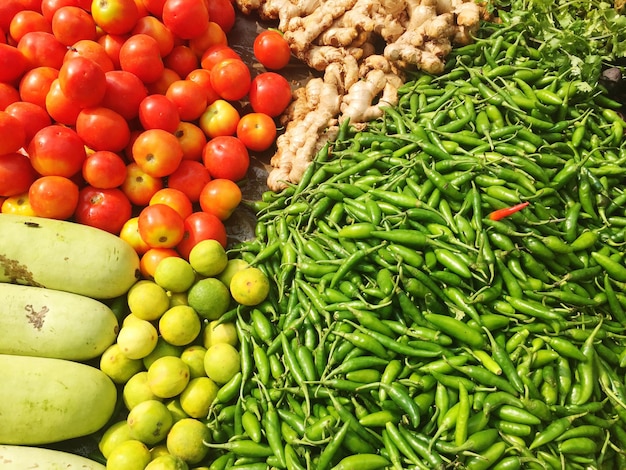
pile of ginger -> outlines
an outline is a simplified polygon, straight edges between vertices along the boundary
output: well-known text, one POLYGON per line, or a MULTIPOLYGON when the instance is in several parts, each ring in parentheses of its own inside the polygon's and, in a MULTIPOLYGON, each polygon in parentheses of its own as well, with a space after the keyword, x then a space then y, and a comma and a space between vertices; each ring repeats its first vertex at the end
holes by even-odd
POLYGON ((397 90, 405 82, 405 72, 411 68, 437 74, 443 71, 445 58, 455 45, 469 44, 484 15, 482 6, 473 0, 235 0, 238 9, 245 14, 256 12, 262 20, 278 20, 278 29, 283 32, 294 56, 322 75, 310 79, 305 86, 294 91, 292 103, 280 119, 286 130, 277 138, 277 150, 270 162, 272 168, 268 175, 267 184, 270 190, 278 192, 289 184, 299 182, 305 169, 322 146, 336 136, 338 126, 347 118, 351 125, 357 126, 382 116, 382 107, 397 105, 397 90))

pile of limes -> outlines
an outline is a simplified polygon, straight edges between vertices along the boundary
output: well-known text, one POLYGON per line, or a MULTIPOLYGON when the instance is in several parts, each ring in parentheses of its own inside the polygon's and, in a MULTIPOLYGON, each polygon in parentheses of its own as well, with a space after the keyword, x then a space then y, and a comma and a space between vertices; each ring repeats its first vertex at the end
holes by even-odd
POLYGON ((123 319, 117 340, 101 357, 100 367, 121 389, 126 416, 106 429, 99 443, 100 450, 107 461, 107 468, 130 470, 159 470, 201 468, 209 449, 204 443, 211 441, 211 434, 206 424, 206 419, 221 387, 230 382, 240 371, 239 337, 233 321, 224 321, 223 315, 240 305, 251 306, 261 303, 269 293, 269 282, 262 272, 240 259, 230 259, 221 244, 214 240, 206 240, 197 244, 190 253, 188 261, 179 257, 164 258, 155 269, 154 279, 138 281, 127 293, 128 315, 123 319))

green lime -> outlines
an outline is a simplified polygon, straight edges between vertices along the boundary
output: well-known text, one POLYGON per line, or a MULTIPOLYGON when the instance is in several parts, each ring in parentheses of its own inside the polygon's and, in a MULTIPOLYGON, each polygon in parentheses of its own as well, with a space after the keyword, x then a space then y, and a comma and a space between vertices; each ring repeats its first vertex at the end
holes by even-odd
POLYGON ((192 248, 189 254, 189 262, 195 271, 201 275, 207 277, 214 277, 221 273, 226 267, 228 263, 228 257, 226 252, 221 243, 216 240, 211 239, 207 239, 199 242, 192 248))
POLYGON ((164 454, 158 456, 151 461, 145 468, 145 470, 189 470, 189 466, 185 461, 178 457, 170 454, 164 454))
POLYGON ((148 369, 153 362, 157 359, 161 357, 170 356, 174 356, 179 357, 182 352, 183 348, 182 347, 173 345, 169 343, 163 338, 159 336, 156 347, 154 349, 150 354, 143 359, 143 363, 146 370, 148 369))
POLYGON ((140 403, 147 400, 158 399, 154 394, 150 388, 147 379, 147 371, 141 371, 129 379, 124 386, 122 392, 122 398, 127 409, 130 410, 140 403))
POLYGON ((158 400, 147 400, 138 404, 130 410, 127 419, 130 430, 130 435, 132 439, 136 439, 150 446, 154 445, 165 439, 173 423, 173 418, 170 412, 164 403, 158 400))
POLYGON ((204 362, 205 370, 208 377, 214 381, 219 385, 221 385, 229 381, 236 373, 240 371, 240 355, 238 350, 233 346, 227 343, 216 343, 206 350, 204 362))
POLYGON ((107 470, 144 470, 150 461, 151 457, 150 451, 144 443, 135 439, 131 439, 120 443, 111 452, 107 460, 106 466, 107 470))
POLYGON ((179 397, 175 397, 165 402, 166 406, 170 411, 172 415, 175 422, 185 418, 189 417, 183 409, 180 403, 179 397))
POLYGON ((142 360, 138 359, 131 359, 124 355, 118 343, 115 343, 105 350, 101 356, 99 366, 102 371, 111 378, 112 381, 117 384, 124 384, 133 376, 144 368, 142 360))
POLYGON ((192 286, 188 292, 188 304, 202 317, 209 320, 215 320, 220 318, 227 310, 231 301, 231 296, 229 290, 222 282, 215 278, 206 278, 198 281, 192 286))
POLYGON ((194 341, 201 331, 202 325, 201 319, 193 308, 187 305, 178 305, 169 309, 163 314, 159 320, 159 331, 164 340, 173 345, 178 346, 185 346, 194 341))
POLYGON ((167 291, 178 293, 187 291, 195 281, 196 274, 190 263, 186 260, 180 257, 173 256, 164 258, 158 263, 154 273, 154 282, 167 291))
POLYGON ((126 420, 125 419, 116 422, 106 429, 99 441, 98 447, 100 451, 105 458, 108 458, 112 450, 120 443, 131 439, 130 434, 130 429, 126 420))
POLYGON ((191 379, 199 377, 206 376, 206 373, 204 369, 204 357, 207 349, 201 345, 189 345, 182 353, 180 357, 188 366, 190 370, 190 375, 191 379))

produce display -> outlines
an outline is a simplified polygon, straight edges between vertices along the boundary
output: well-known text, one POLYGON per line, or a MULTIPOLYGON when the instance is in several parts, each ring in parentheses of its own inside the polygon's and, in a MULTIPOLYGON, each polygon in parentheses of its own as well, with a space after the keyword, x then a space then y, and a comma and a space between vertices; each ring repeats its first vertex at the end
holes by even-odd
POLYGON ((626 469, 626 304, 623 248, 626 232, 624 116, 622 110, 623 6, 576 1, 565 4, 443 2, 347 3, 205 2, 201 0, 110 0, 67 5, 13 0, 0 5, 0 27, 8 32, 0 50, 0 184, 1 212, 0 291, 5 301, 0 310, 0 468, 87 468, 116 470, 325 469, 626 469), (257 65, 249 67, 226 36, 234 20, 234 8, 278 23, 278 30, 263 30, 252 44, 257 65), (42 95, 26 85, 29 72, 47 66, 28 34, 45 32, 66 48, 56 56, 58 79, 49 80, 42 95), (274 152, 269 161, 268 191, 253 199, 244 194, 251 153, 274 152), (293 92, 281 71, 294 57, 324 73, 293 92), (226 222, 240 210, 255 213, 254 233, 243 241, 229 239, 226 222), (40 107, 50 121, 34 119, 38 115, 24 103, 40 107), (98 43, 106 55, 84 57, 98 43), (103 79, 105 56, 114 63, 103 79), (301 154, 283 153, 285 143, 301 154))

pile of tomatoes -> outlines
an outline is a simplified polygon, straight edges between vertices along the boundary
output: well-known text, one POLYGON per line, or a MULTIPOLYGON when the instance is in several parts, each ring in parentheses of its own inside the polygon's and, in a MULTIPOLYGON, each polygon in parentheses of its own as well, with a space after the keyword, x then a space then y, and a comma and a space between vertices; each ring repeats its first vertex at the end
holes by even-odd
POLYGON ((217 239, 226 247, 227 239, 224 223, 243 198, 237 183, 247 175, 251 152, 263 152, 273 146, 277 135, 276 119, 291 102, 291 85, 278 71, 291 60, 289 46, 278 31, 263 30, 254 40, 254 55, 263 67, 254 71, 229 44, 228 36, 237 18, 232 0, 1 0, 0 5, 0 196, 1 212, 69 220, 115 233, 129 242, 144 259, 142 268, 147 276, 162 256, 187 256, 192 247, 203 238, 217 239))

